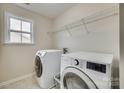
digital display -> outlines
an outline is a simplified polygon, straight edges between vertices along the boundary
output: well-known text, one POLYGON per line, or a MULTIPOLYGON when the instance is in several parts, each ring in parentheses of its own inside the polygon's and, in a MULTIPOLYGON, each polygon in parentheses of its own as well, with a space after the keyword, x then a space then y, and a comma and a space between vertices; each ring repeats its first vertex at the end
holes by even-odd
POLYGON ((92 70, 104 73, 106 73, 106 65, 102 64, 95 63, 87 61, 87 68, 92 70))

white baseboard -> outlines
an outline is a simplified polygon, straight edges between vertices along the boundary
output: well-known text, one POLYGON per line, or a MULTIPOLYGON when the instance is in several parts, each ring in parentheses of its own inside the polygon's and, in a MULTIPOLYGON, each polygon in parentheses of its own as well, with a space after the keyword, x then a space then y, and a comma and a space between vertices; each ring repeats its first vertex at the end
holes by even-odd
POLYGON ((4 86, 5 85, 9 85, 7 84, 13 83, 17 81, 22 80, 26 78, 30 77, 34 75, 34 73, 31 73, 29 74, 15 78, 4 82, 0 83, 0 87, 4 86))

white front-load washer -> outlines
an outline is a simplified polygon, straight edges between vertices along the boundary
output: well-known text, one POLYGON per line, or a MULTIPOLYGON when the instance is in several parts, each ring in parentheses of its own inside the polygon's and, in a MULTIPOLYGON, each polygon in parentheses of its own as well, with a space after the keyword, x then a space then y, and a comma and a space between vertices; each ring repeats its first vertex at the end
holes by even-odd
POLYGON ((40 87, 45 89, 52 88, 54 85, 54 79, 53 79, 55 75, 59 73, 60 71, 60 67, 61 57, 62 51, 60 50, 41 50, 36 53, 35 62, 35 68, 36 78, 40 87))
POLYGON ((90 52, 76 52, 78 53, 62 54, 61 61, 61 88, 64 89, 110 89, 111 87, 111 66, 113 58, 113 55, 111 54, 96 53, 90 52))

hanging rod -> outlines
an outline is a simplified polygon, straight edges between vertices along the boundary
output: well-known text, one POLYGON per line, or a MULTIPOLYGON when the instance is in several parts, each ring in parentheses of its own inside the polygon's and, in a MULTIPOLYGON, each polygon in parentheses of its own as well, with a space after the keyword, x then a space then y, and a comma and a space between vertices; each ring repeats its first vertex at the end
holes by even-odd
MULTIPOLYGON (((83 25, 89 24, 94 22, 102 20, 108 18, 112 16, 118 15, 118 7, 112 7, 101 11, 88 16, 83 18, 80 20, 74 22, 67 25, 62 26, 61 28, 57 30, 52 32, 53 33, 61 32, 67 30, 75 28, 80 26, 83 25)), ((87 28, 86 30, 88 30, 87 28)))

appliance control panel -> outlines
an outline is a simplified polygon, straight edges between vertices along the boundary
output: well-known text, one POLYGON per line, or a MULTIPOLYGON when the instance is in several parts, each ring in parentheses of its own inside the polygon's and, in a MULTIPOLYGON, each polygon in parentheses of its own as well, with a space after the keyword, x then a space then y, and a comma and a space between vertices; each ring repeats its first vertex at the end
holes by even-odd
POLYGON ((82 69, 84 68, 84 63, 86 63, 86 61, 79 59, 72 59, 71 65, 74 66, 78 67, 82 69))
POLYGON ((95 63, 88 61, 87 60, 86 67, 86 68, 92 70, 104 73, 106 73, 106 65, 104 64, 95 63))

